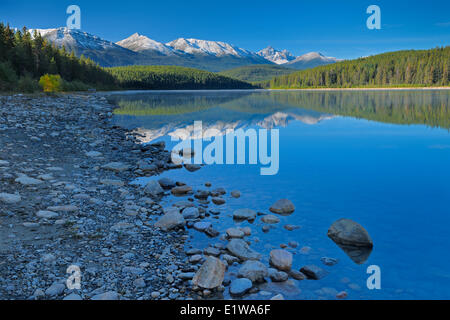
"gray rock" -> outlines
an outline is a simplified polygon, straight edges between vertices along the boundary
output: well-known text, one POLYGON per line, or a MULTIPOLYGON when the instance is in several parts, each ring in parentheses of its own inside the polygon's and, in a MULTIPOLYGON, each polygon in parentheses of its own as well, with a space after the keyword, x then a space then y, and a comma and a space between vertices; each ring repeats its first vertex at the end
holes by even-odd
POLYGON ((227 233, 228 238, 243 238, 245 235, 243 231, 237 228, 230 228, 226 230, 226 235, 227 233))
POLYGON ((232 190, 234 191, 231 191, 231 196, 234 198, 240 198, 241 194, 240 191, 236 190, 232 190))
POLYGON ((306 265, 299 270, 304 274, 310 279, 318 280, 326 276, 329 272, 325 270, 324 270, 319 267, 315 265, 306 265))
POLYGON ((262 263, 258 261, 250 260, 245 262, 239 270, 238 272, 238 276, 241 277, 250 279, 253 282, 263 282, 268 275, 268 268, 262 263))
POLYGON ((159 183, 163 189, 172 189, 172 188, 176 187, 176 182, 168 178, 160 178, 162 179, 158 180, 159 183))
POLYGON ((230 294, 236 296, 241 296, 248 292, 252 287, 252 282, 250 279, 244 278, 239 278, 241 279, 236 279, 232 281, 229 290, 230 294))
POLYGON ((332 266, 338 263, 338 259, 327 257, 322 257, 321 259, 322 263, 328 266, 332 266))
POLYGON ((36 213, 36 214, 39 218, 43 218, 50 219, 58 217, 58 214, 54 212, 51 211, 41 210, 36 213))
POLYGON ((257 252, 251 249, 247 243, 244 240, 240 239, 231 239, 227 245, 226 248, 231 254, 241 259, 242 260, 259 260, 262 256, 257 252))
POLYGON ((160 182, 158 182, 154 180, 150 180, 146 185, 144 189, 144 191, 146 194, 156 198, 157 197, 158 197, 165 192, 164 191, 159 183, 160 182))
POLYGON ((206 289, 213 289, 218 287, 222 284, 224 277, 226 269, 226 265, 222 261, 217 258, 213 257, 208 257, 201 267, 197 272, 194 277, 192 281, 193 285, 206 289))
POLYGON ((270 211, 274 213, 281 214, 290 214, 294 212, 295 211, 295 207, 291 201, 287 199, 281 199, 277 201, 270 207, 270 211))
POLYGON ((233 218, 237 220, 247 220, 251 221, 255 220, 257 214, 256 211, 255 211, 251 209, 237 209, 239 210, 235 210, 233 214, 233 218))
POLYGON ((203 222, 196 222, 193 226, 194 229, 201 232, 205 232, 206 230, 212 226, 213 225, 209 222, 205 222, 201 221, 203 222))
POLYGON ((174 195, 184 195, 192 191, 192 188, 190 186, 184 185, 186 186, 181 186, 175 187, 171 189, 171 193, 174 195))
POLYGON ((119 300, 120 298, 119 294, 117 292, 113 291, 110 291, 102 293, 92 296, 91 300, 99 300, 108 301, 119 300))
POLYGON ((219 205, 225 204, 226 201, 222 198, 218 197, 213 197, 211 200, 214 204, 219 205))
POLYGON ((201 167, 201 166, 197 164, 185 164, 184 167, 190 172, 194 172, 202 168, 201 167))
POLYGON ((65 286, 64 284, 60 283, 53 283, 45 292, 46 295, 52 297, 61 295, 64 291, 66 287, 65 286))
POLYGON ((182 215, 180 214, 178 209, 174 208, 169 208, 163 216, 155 223, 155 227, 162 229, 164 231, 168 231, 174 229, 181 228, 185 226, 186 222, 182 215))
POLYGON ((289 271, 289 274, 293 279, 298 280, 302 280, 306 279, 306 275, 299 271, 295 270, 293 270, 293 269, 289 271))
POLYGON ((281 249, 275 249, 270 252, 270 263, 276 268, 283 271, 287 271, 291 270, 292 265, 293 257, 291 253, 285 250, 281 249))
POLYGON ((328 235, 336 244, 373 248, 373 242, 370 236, 366 230, 359 224, 352 220, 343 218, 338 220, 332 224, 328 231, 328 235))
POLYGON ((283 282, 288 280, 289 276, 286 272, 275 270, 277 269, 269 268, 269 276, 273 282, 283 282))
POLYGON ((8 204, 14 204, 19 202, 22 200, 20 195, 15 194, 1 193, 0 194, 0 202, 2 202, 8 204))
POLYGON ((63 298, 63 300, 70 301, 74 301, 83 300, 80 295, 79 295, 75 293, 72 293, 67 296, 63 298))
POLYGON ((281 294, 277 294, 279 295, 276 295, 269 300, 275 300, 273 301, 280 300, 285 300, 284 296, 281 294))
POLYGON ((274 215, 268 214, 269 215, 264 215, 261 219, 262 222, 268 224, 275 224, 280 222, 280 219, 274 215))
POLYGON ((37 179, 36 179, 23 175, 16 179, 15 178, 15 182, 19 183, 25 186, 39 185, 40 184, 44 183, 44 181, 37 179))
POLYGON ((183 217, 186 219, 197 219, 200 215, 199 211, 197 208, 193 207, 186 207, 182 212, 183 217))
POLYGON ((126 171, 130 169, 130 166, 121 162, 112 162, 102 166, 103 169, 112 171, 117 172, 121 172, 126 171))

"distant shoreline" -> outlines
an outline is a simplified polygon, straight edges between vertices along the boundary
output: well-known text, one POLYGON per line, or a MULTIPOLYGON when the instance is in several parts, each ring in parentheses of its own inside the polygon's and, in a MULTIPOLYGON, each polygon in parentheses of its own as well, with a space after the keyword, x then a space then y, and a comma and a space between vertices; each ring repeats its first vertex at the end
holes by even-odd
POLYGON ((450 90, 450 87, 394 87, 366 88, 363 87, 359 88, 291 88, 293 89, 285 88, 278 88, 280 89, 274 88, 267 89, 265 90, 276 91, 281 91, 285 90, 294 91, 311 91, 309 90, 318 91, 373 91, 396 90, 450 90))

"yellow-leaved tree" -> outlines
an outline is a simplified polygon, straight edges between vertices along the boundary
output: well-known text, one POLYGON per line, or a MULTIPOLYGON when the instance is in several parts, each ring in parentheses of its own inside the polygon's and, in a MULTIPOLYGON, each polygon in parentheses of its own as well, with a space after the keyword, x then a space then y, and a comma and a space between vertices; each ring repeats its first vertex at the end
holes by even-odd
POLYGON ((50 92, 48 93, 55 92, 60 92, 61 90, 62 81, 60 76, 58 75, 54 75, 46 74, 40 77, 39 83, 42 88, 44 92, 50 92))

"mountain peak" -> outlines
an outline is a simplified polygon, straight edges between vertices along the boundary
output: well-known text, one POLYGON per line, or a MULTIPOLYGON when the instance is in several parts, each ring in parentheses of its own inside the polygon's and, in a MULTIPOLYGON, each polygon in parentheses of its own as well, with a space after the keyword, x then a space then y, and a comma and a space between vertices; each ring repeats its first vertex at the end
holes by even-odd
POLYGON ((275 49, 271 46, 269 46, 256 53, 260 56, 274 63, 279 64, 284 64, 295 59, 295 55, 294 57, 290 52, 286 50, 280 51, 275 49))
POLYGON ((174 51, 169 47, 162 43, 158 42, 136 32, 129 37, 116 43, 118 45, 122 47, 126 48, 135 52, 140 52, 152 50, 152 51, 156 51, 164 55, 171 55, 174 51))
POLYGON ((238 57, 257 57, 257 55, 250 52, 246 50, 221 41, 217 41, 203 40, 191 38, 179 38, 166 44, 168 46, 176 50, 181 51, 185 53, 191 54, 195 54, 210 55, 218 57, 222 56, 231 55, 238 57))

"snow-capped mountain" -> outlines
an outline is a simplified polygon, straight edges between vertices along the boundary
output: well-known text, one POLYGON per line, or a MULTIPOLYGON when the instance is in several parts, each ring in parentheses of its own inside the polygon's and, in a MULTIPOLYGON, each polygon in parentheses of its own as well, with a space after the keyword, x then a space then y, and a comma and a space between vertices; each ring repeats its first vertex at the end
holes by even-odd
POLYGON ((334 58, 335 57, 327 57, 318 52, 311 52, 300 56, 293 60, 285 64, 286 67, 298 69, 304 69, 313 68, 317 66, 322 65, 329 64, 337 62, 342 61, 342 60, 334 58))
POLYGON ((279 65, 284 64, 296 59, 296 57, 286 50, 281 51, 277 50, 270 46, 256 53, 266 59, 274 63, 279 65))
POLYGON ((136 53, 109 41, 100 38, 100 37, 78 30, 61 27, 63 28, 49 29, 30 29, 29 32, 33 35, 35 30, 45 39, 59 47, 64 47, 69 52, 74 51, 79 56, 83 55, 95 61, 103 66, 115 66, 133 64, 137 57, 136 53))
POLYGON ((190 54, 201 54, 210 55, 218 57, 222 56, 229 55, 237 57, 254 57, 257 55, 247 50, 228 44, 224 42, 193 39, 178 38, 166 44, 174 49, 190 54))
POLYGON ((160 42, 151 39, 138 33, 135 33, 129 37, 116 43, 118 45, 122 47, 126 48, 135 52, 141 52, 151 50, 159 52, 164 55, 170 55, 174 53, 172 48, 160 42))
POLYGON ((276 50, 270 46, 256 53, 224 42, 185 38, 179 38, 165 44, 136 33, 127 38, 116 43, 111 42, 94 35, 79 30, 69 29, 64 27, 53 29, 30 29, 32 35, 35 30, 40 33, 42 37, 60 47, 64 47, 69 51, 73 51, 79 56, 83 55, 106 67, 129 65, 175 65, 203 69, 215 72, 245 66, 259 64, 277 64, 285 67, 297 69, 304 69, 340 61, 336 58, 326 57, 319 53, 313 52, 297 57, 286 50, 276 50))

